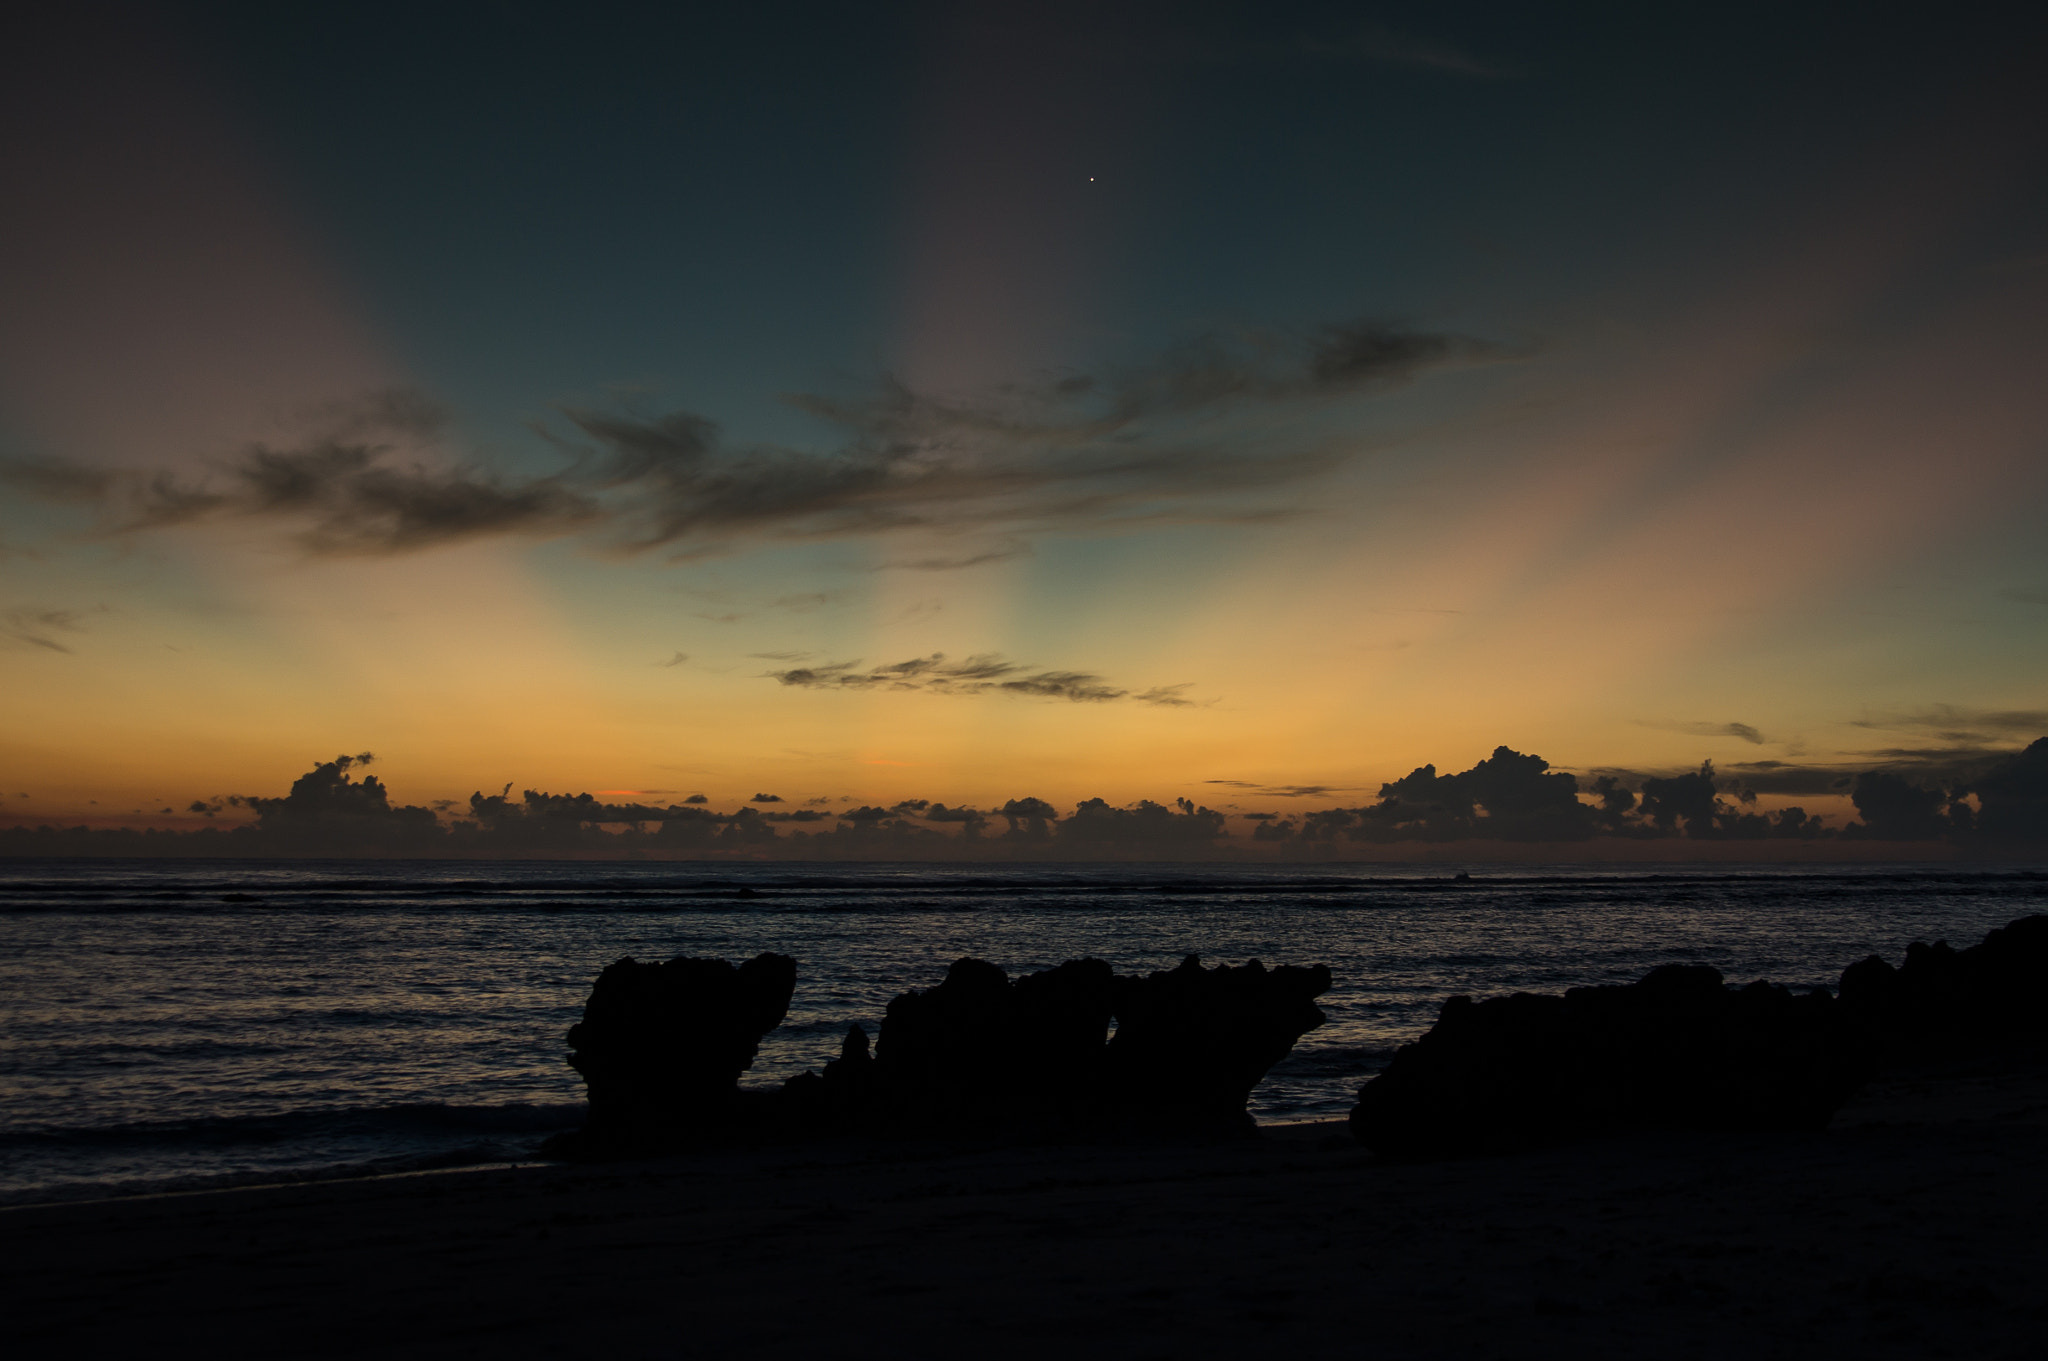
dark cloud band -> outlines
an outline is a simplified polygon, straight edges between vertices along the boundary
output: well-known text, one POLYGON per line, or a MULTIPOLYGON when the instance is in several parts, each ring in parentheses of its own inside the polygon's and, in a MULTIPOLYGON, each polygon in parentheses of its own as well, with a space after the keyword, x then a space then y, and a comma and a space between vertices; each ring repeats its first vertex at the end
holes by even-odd
POLYGON ((1294 428, 1295 408, 1398 386, 1435 370, 1514 357, 1506 348, 1468 337, 1356 322, 1296 333, 1252 328, 1196 336, 1147 364, 1003 387, 975 398, 939 398, 886 379, 854 398, 795 393, 784 400, 833 430, 824 450, 728 442, 714 423, 689 411, 651 417, 587 410, 565 411, 566 430, 536 427, 563 460, 547 475, 517 475, 447 457, 444 414, 417 393, 396 390, 309 414, 303 439, 251 445, 198 476, 94 468, 52 461, 0 461, 0 480, 38 497, 98 506, 106 533, 122 534, 242 518, 285 525, 307 551, 325 555, 396 554, 485 537, 590 534, 616 550, 699 557, 753 538, 800 540, 918 531, 943 536, 977 534, 993 546, 894 559, 890 565, 921 570, 960 569, 1024 554, 1035 533, 1109 524, 1257 521, 1292 511, 1287 489, 1336 468, 1351 454, 1294 428), (1260 410, 1288 416, 1274 425, 1251 419, 1260 410))
POLYGON ((857 661, 797 667, 764 673, 784 686, 818 690, 859 691, 913 691, 949 695, 1007 694, 1083 702, 1130 701, 1156 707, 1191 707, 1193 702, 1183 696, 1189 685, 1162 686, 1136 693, 1113 685, 1093 673, 1070 671, 1035 671, 998 654, 977 654, 955 661, 940 652, 863 670, 857 661))

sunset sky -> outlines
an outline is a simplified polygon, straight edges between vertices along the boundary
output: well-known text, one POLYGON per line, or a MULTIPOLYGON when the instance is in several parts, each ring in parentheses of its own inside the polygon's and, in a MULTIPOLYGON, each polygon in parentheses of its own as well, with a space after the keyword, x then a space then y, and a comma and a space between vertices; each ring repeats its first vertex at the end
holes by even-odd
POLYGON ((1459 770, 1504 743, 1581 774, 1716 768, 1777 804, 1843 811, 1831 781, 1879 765, 1936 777, 2048 730, 2048 21, 1986 8, 1875 15, 1836 7, 957 4, 443 8, 359 4, 80 7, 0 39, 0 784, 8 817, 190 827, 192 798, 277 793, 315 760, 370 749, 395 797, 419 804, 501 787, 790 801, 1189 799, 1250 812, 1356 802, 1424 761, 1459 770))

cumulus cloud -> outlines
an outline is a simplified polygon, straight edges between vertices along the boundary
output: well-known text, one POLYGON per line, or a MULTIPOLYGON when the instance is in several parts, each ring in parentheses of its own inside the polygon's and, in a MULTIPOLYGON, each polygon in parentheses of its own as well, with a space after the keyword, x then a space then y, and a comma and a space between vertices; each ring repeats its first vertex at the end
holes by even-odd
MULTIPOLYGON (((1847 794, 1867 774, 1895 774, 1916 782, 1949 785, 1964 784, 2014 754, 2015 746, 1964 741, 1925 745, 1899 745, 1844 752, 1830 760, 1800 761, 1768 760, 1729 763, 1719 767, 1724 791, 1741 795, 1814 796, 1847 794)), ((1669 779, 1683 771, 1633 771, 1603 768, 1594 772, 1638 784, 1648 779, 1669 779)), ((2014 732, 2039 731, 2016 725, 2014 732)))
POLYGON ((975 654, 956 661, 939 652, 926 656, 863 669, 858 661, 798 667, 764 673, 785 687, 848 691, 916 691, 952 695, 1009 694, 1083 702, 1129 701, 1156 707, 1189 707, 1194 703, 1183 696, 1188 684, 1154 687, 1137 693, 1110 683, 1092 672, 1033 670, 1000 654, 975 654))
MULTIPOLYGON (((422 396, 401 390, 306 414, 295 437, 250 445, 197 474, 94 469, 49 461, 0 463, 0 478, 35 496, 96 504, 112 534, 245 519, 283 527, 309 552, 327 555, 407 553, 478 537, 589 535, 614 550, 698 557, 762 539, 805 540, 904 532, 943 539, 982 534, 986 546, 888 559, 888 566, 947 571, 1022 555, 1032 534, 1114 524, 1258 521, 1297 510, 1289 494, 1350 458, 1353 448, 1298 432, 1295 409, 1397 386, 1434 370, 1512 357, 1504 348, 1463 336, 1357 321, 1300 331, 1249 328, 1198 335, 1146 364, 1022 383, 967 397, 921 393, 888 378, 855 395, 790 394, 785 400, 833 431, 823 449, 729 442, 715 424, 689 411, 653 416, 576 409, 537 429, 561 459, 553 472, 513 474, 450 455, 444 415, 422 396), (1290 417, 1260 428, 1257 411, 1290 417)), ((802 611, 824 601, 792 597, 775 605, 802 611)))
POLYGON ((1794 796, 1844 795, 1850 788, 1861 769, 1829 765, 1813 765, 1773 760, 1730 763, 1723 769, 1745 789, 1755 794, 1794 796))

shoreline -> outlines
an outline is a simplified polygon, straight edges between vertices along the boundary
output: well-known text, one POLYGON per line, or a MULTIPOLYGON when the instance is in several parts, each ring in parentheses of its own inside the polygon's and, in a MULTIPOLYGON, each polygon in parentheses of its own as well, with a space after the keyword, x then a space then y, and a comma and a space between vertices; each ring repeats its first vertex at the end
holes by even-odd
POLYGON ((1234 1355, 1255 1347, 1345 1347, 1391 1356, 1650 1354, 1724 1357, 1732 1346, 1773 1355, 1850 1346, 1871 1355, 2032 1356, 2048 1320, 2048 1064, 1889 1073, 1817 1135, 1634 1135, 1508 1157, 1405 1163, 1373 1159, 1333 1120, 1261 1126, 1255 1138, 1227 1144, 978 1148, 955 1144, 819 1145, 601 1165, 504 1163, 337 1180, 13 1206, 0 1212, 0 1293, 21 1356, 70 1355, 136 1347, 173 1355, 610 1354, 919 1355, 971 1345, 991 1355, 1234 1355))
MULTIPOLYGON (((355 1170, 364 1164, 343 1164, 303 1169, 300 1175, 226 1172, 191 1179, 206 1184, 168 1185, 179 1177, 124 1183, 145 1188, 156 1184, 160 1189, 112 1190, 106 1194, 90 1194, 96 1183, 74 1182, 46 1188, 55 1194, 35 1199, 7 1199, 0 1195, 0 1216, 18 1210, 55 1207, 77 1207, 166 1198, 240 1192, 280 1191, 315 1186, 470 1173, 579 1165, 536 1155, 512 1159, 493 1159, 377 1171, 355 1170), (242 1181, 241 1176, 272 1179, 242 1181), (82 1194, 67 1194, 73 1188, 82 1194)), ((1348 1117, 1306 1116, 1257 1122, 1253 1133, 1262 1137, 1270 1131, 1285 1138, 1308 1126, 1326 1126, 1328 1133, 1350 1139, 1348 1117)), ((632 1165, 668 1162, 687 1155, 589 1164, 593 1166, 632 1165)), ((818 1148, 827 1141, 778 1145, 777 1150, 787 1152, 818 1148)), ((1109 1146, 1078 1142, 1047 1146, 1085 1148, 1109 1146)), ((27 1188, 15 1195, 34 1196, 43 1188, 27 1188)))

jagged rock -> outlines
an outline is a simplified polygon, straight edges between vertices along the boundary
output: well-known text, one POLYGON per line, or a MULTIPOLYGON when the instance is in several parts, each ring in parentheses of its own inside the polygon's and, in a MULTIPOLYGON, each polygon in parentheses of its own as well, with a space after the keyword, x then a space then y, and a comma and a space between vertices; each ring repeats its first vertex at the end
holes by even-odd
POLYGON ((1990 931, 1981 943, 1957 952, 1944 941, 1911 943, 1898 969, 1875 954, 1847 967, 1840 979, 1840 998, 1848 1011, 1873 1029, 1894 1057, 1926 1059, 1966 1049, 1978 1052, 2048 1039, 2048 915, 2033 915, 1990 931))
POLYGON ((841 1057, 826 1064, 822 1074, 808 1071, 788 1079, 781 1090, 777 1121, 783 1133, 797 1138, 854 1131, 870 1121, 876 1108, 876 1075, 867 1032, 859 1023, 853 1023, 842 1042, 841 1057))
POLYGON ((1405 1157, 1514 1150, 1593 1133, 1633 1129, 1759 1130, 1820 1128, 1869 1076, 1875 1054, 1867 1032, 1824 990, 1801 994, 1761 981, 1735 991, 1710 967, 1666 965, 1632 985, 1571 989, 1561 997, 1521 993, 1477 1002, 1462 996, 1448 1000, 1430 1032, 1398 1051, 1387 1070, 1364 1086, 1350 1118, 1354 1135, 1377 1152, 1405 1157))
POLYGON ((1106 1035, 1111 1016, 1112 971, 1105 961, 1084 958, 1011 981, 1001 967, 965 957, 953 963, 941 985, 899 995, 887 1007, 873 1061, 871 1109, 883 1123, 934 1128, 1005 1130, 1052 1127, 1081 1119, 1099 1108, 1106 1035))
POLYGON ((741 1122, 738 1076, 752 1065, 761 1038, 784 1018, 795 986, 796 961, 784 955, 764 953, 736 967, 723 959, 680 957, 661 963, 640 963, 627 957, 603 969, 585 1006, 583 1019, 569 1030, 570 1062, 584 1077, 590 1098, 586 1128, 556 1152, 587 1155, 655 1151, 721 1135, 741 1122))
POLYGON ((865 1033, 855 1027, 838 1062, 784 1085, 793 1122, 811 1132, 857 1128, 889 1132, 950 1132, 1009 1138, 1075 1135, 1125 1129, 1211 1129, 1249 1126, 1245 1099, 1271 1066, 1324 1017, 1312 1000, 1331 985, 1326 967, 1266 970, 1261 964, 1206 969, 1192 956, 1177 969, 1140 978, 1117 978, 1102 960, 1082 959, 1012 980, 998 966, 972 958, 955 961, 939 986, 900 995, 889 1004, 873 1059, 867 1056, 865 1033), (1104 1043, 1112 1017, 1118 1022, 1117 1038, 1104 1043))
POLYGON ((1250 1126, 1246 1103, 1252 1089, 1303 1035, 1326 1019, 1313 1000, 1329 989, 1332 980, 1327 966, 1284 966, 1268 971, 1256 959, 1238 967, 1203 968, 1198 956, 1189 955, 1175 970, 1115 979, 1114 1009, 1118 1027, 1107 1053, 1113 1106, 1142 1125, 1250 1126))
POLYGON ((1119 980, 1105 961, 1084 958, 1012 980, 995 964, 963 957, 934 988, 902 993, 889 1004, 872 1055, 864 1027, 850 1027, 838 1059, 769 1093, 739 1091, 736 1079, 750 1066, 761 1035, 781 1021, 794 987, 794 961, 766 953, 737 968, 721 960, 679 958, 660 965, 623 960, 604 970, 569 1041, 591 1093, 588 1125, 550 1150, 561 1157, 656 1152, 714 1138, 809 1138, 838 1133, 959 1134, 1010 1139, 1085 1134, 1124 1128, 1248 1126, 1248 1093, 1303 1033, 1324 1019, 1312 1000, 1331 985, 1327 968, 1202 967, 1193 956, 1175 970, 1119 980), (1120 1022, 1117 1040, 1106 1042, 1112 1017, 1120 1022))

